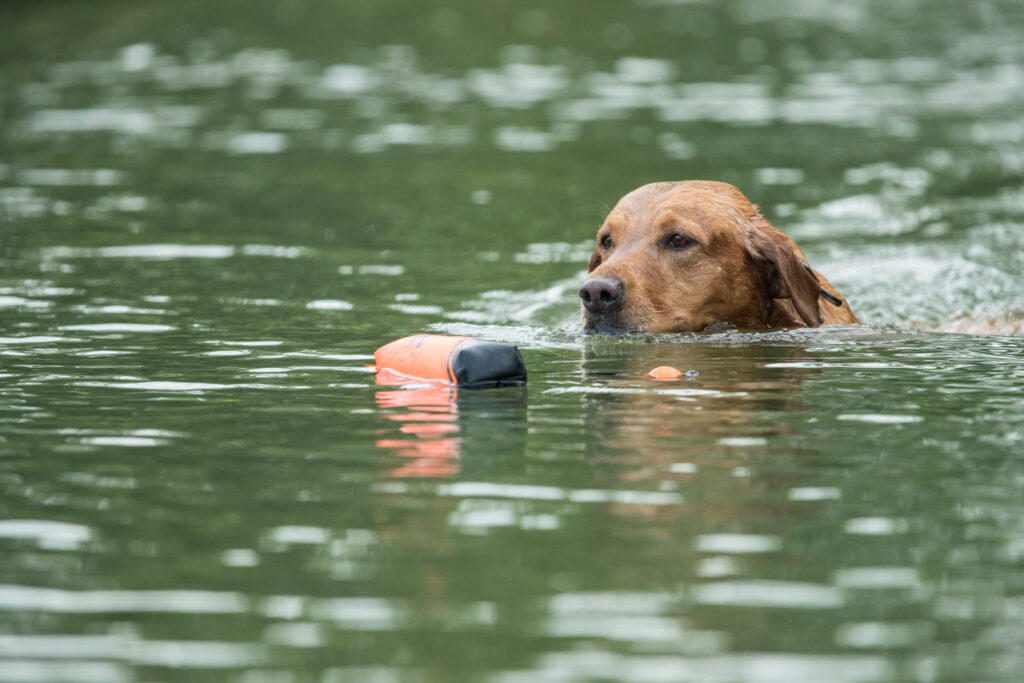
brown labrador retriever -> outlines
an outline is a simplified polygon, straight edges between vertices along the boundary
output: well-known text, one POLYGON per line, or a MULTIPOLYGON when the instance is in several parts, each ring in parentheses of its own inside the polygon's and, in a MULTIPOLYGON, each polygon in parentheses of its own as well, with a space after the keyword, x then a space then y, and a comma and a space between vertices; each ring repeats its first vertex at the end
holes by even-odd
POLYGON ((710 181, 657 182, 638 188, 620 200, 597 233, 597 244, 588 266, 589 277, 580 288, 584 324, 587 331, 612 332, 641 331, 660 333, 737 327, 746 329, 777 328, 860 323, 845 300, 825 278, 810 268, 801 250, 791 239, 768 223, 750 201, 733 185, 710 181))

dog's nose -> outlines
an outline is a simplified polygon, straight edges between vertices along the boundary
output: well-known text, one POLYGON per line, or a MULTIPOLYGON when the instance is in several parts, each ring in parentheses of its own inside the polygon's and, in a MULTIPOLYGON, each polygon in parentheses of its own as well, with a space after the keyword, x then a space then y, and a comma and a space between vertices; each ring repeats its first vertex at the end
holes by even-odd
POLYGON ((591 278, 584 282, 579 291, 579 295, 586 310, 591 313, 598 314, 610 312, 621 306, 623 301, 624 285, 622 281, 617 278, 601 276, 591 278))

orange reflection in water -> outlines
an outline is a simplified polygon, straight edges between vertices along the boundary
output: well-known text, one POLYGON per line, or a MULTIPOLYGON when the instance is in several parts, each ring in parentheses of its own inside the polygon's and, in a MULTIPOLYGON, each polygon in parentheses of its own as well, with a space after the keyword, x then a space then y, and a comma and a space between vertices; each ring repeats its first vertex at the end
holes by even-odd
MULTIPOLYGON (((382 415, 387 419, 400 423, 398 431, 410 438, 387 439, 383 438, 376 441, 377 448, 391 449, 400 456, 408 458, 409 462, 391 471, 390 476, 398 478, 421 477, 449 477, 459 472, 460 443, 456 403, 458 389, 438 382, 412 389, 389 389, 376 391, 376 402, 381 409, 393 411, 382 415)), ((407 384, 410 379, 380 372, 376 378, 377 385, 388 386, 407 384)))

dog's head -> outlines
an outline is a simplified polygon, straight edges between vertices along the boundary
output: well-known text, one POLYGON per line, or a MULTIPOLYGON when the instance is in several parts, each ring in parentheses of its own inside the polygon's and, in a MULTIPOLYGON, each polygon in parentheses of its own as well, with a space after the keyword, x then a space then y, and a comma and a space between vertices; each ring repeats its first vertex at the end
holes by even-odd
POLYGON ((817 326, 822 323, 818 307, 820 284, 806 265, 804 254, 790 238, 768 224, 754 205, 734 186, 719 182, 689 181, 647 184, 622 198, 599 229, 588 269, 589 276, 580 289, 585 329, 609 332, 635 331, 662 332, 699 331, 720 324, 752 329, 765 326, 771 320, 792 326, 817 326))

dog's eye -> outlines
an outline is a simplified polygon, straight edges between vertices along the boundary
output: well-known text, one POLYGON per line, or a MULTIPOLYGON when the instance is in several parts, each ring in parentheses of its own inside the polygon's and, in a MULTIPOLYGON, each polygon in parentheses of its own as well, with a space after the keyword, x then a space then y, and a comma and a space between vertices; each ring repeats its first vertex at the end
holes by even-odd
POLYGON ((600 241, 601 247, 606 250, 610 249, 612 246, 612 240, 610 235, 604 235, 600 241))
POLYGON ((684 249, 696 243, 694 239, 679 233, 676 233, 669 236, 666 240, 666 246, 670 248, 679 250, 684 249))

